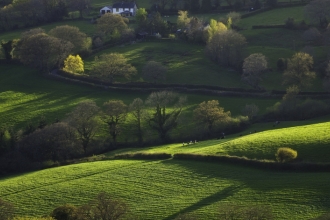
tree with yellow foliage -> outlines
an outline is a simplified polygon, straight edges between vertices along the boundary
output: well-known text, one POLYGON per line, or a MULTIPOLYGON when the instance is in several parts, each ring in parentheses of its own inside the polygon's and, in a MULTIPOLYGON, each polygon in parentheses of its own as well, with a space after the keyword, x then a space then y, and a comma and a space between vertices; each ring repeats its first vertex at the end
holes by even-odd
POLYGON ((83 61, 79 55, 73 56, 75 55, 69 55, 64 62, 64 66, 63 70, 67 72, 76 73, 83 73, 84 71, 84 65, 83 61))
POLYGON ((216 20, 212 19, 210 21, 209 27, 207 28, 206 37, 206 42, 209 42, 216 33, 227 31, 227 29, 226 25, 225 25, 221 22, 217 22, 216 20))

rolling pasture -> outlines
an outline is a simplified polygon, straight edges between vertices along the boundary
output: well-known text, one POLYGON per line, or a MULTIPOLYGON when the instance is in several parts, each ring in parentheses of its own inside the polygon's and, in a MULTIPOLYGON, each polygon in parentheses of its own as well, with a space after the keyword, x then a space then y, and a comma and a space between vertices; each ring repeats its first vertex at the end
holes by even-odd
POLYGON ((268 172, 233 166, 210 163, 174 160, 149 161, 117 160, 78 164, 44 170, 0 179, 0 198, 12 202, 17 208, 17 215, 34 216, 39 216, 47 214, 60 205, 67 203, 81 205, 86 203, 102 191, 108 192, 116 198, 120 198, 127 202, 132 213, 140 219, 173 219, 180 213, 192 212, 201 219, 217 219, 219 207, 232 204, 244 206, 263 205, 270 207, 276 219, 304 220, 310 219, 330 210, 330 191, 328 185, 330 179, 328 173, 294 173, 268 172))
POLYGON ((203 141, 190 145, 179 143, 155 147, 136 149, 125 149, 108 153, 107 156, 111 156, 115 154, 134 153, 167 153, 171 154, 182 153, 187 153, 211 155, 226 155, 243 157, 244 156, 250 159, 257 159, 261 160, 265 159, 270 160, 275 160, 275 154, 278 148, 283 147, 288 147, 297 151, 298 155, 297 160, 305 162, 330 162, 330 137, 328 134, 330 127, 330 122, 311 124, 298 126, 296 122, 294 127, 291 122, 282 122, 274 128, 272 123, 267 123, 257 124, 250 128, 249 131, 244 131, 240 137, 239 134, 229 135, 224 139, 203 141), (253 130, 257 130, 256 134, 253 130), (288 126, 287 129, 283 127, 288 126), (284 124, 289 123, 289 125, 284 124))
MULTIPOLYGON (((0 66, 0 123, 12 127, 21 128, 27 125, 28 122, 35 122, 39 120, 41 116, 45 116, 48 122, 53 122, 57 118, 61 120, 71 111, 78 102, 87 99, 93 99, 99 107, 105 102, 111 99, 119 99, 124 101, 127 105, 136 98, 140 98, 144 100, 150 93, 133 91, 121 91, 107 90, 100 88, 87 87, 82 85, 71 84, 66 82, 52 80, 44 77, 35 70, 19 65, 6 65, 4 64, 0 66)), ((192 112, 196 105, 206 100, 217 99, 226 111, 231 111, 234 116, 241 114, 241 109, 247 104, 254 103, 259 106, 261 113, 265 112, 266 108, 274 104, 278 99, 258 99, 239 97, 228 97, 187 94, 182 93, 187 96, 187 101, 183 116, 187 117, 188 122, 187 126, 192 123, 192 112)))

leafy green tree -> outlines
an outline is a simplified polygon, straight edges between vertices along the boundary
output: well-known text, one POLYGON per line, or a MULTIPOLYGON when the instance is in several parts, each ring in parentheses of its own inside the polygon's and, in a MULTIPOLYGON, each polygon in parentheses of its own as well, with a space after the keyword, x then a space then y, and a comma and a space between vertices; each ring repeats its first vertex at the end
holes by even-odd
POLYGON ((155 61, 148 61, 143 68, 142 73, 143 71, 143 78, 147 80, 148 81, 155 83, 164 82, 166 78, 166 76, 167 68, 160 63, 155 61))
POLYGON ((137 23, 139 24, 137 25, 141 25, 144 24, 147 20, 147 16, 148 14, 145 8, 138 8, 136 12, 135 18, 137 23))
POLYGON ((307 87, 311 86, 312 82, 315 78, 316 76, 315 72, 311 71, 313 67, 313 57, 306 53, 299 52, 295 54, 294 54, 292 58, 288 60, 287 68, 283 74, 283 84, 286 85, 296 85, 301 88, 307 87))
POLYGON ((170 131, 177 127, 178 123, 178 119, 182 111, 182 106, 185 100, 185 97, 181 97, 177 94, 169 91, 163 91, 159 92, 155 92, 151 93, 147 99, 146 104, 153 108, 152 114, 148 120, 149 125, 153 130, 157 131, 161 140, 165 142, 169 139, 168 134, 170 131))
POLYGON ((210 134, 212 134, 214 127, 215 123, 223 123, 227 122, 230 118, 231 114, 230 111, 225 112, 223 107, 220 107, 219 104, 218 100, 213 100, 209 101, 200 103, 196 109, 194 111, 194 118, 201 123, 206 125, 210 134))
POLYGON ((73 48, 73 44, 69 42, 61 40, 57 38, 41 33, 22 39, 19 43, 16 50, 18 54, 18 57, 22 63, 36 68, 42 71, 47 71, 56 66, 60 66, 72 50, 73 48))
POLYGON ((69 55, 64 62, 64 66, 63 70, 68 72, 75 73, 83 73, 84 71, 84 64, 80 56, 79 55, 73 56, 75 55, 69 55))
POLYGON ((88 51, 91 47, 91 42, 90 38, 88 38, 86 34, 80 31, 78 27, 71 26, 67 25, 61 25, 63 26, 58 26, 54 28, 49 31, 49 35, 72 43, 74 46, 73 50, 77 52, 86 51, 88 51))
POLYGON ((246 43, 245 37, 238 33, 232 30, 217 32, 207 44, 206 49, 206 53, 210 58, 210 59, 223 66, 228 67, 232 67, 239 68, 242 62, 242 54, 243 48, 246 43))
POLYGON ((107 14, 101 16, 101 18, 97 19, 97 30, 102 33, 106 35, 104 36, 110 37, 113 33, 115 31, 119 31, 119 33, 120 33, 128 28, 127 22, 128 24, 129 20, 126 18, 121 16, 121 15, 109 13, 105 13, 107 14))
POLYGON ((100 109, 99 108, 94 101, 88 100, 86 100, 79 103, 78 104, 71 113, 68 114, 68 118, 67 120, 70 125, 75 128, 78 136, 79 141, 80 141, 85 154, 86 156, 88 146, 93 139, 98 129, 99 125, 98 121, 97 121, 96 117, 98 114, 100 109))
POLYGON ((190 20, 190 18, 188 16, 188 11, 183 11, 179 10, 178 13, 179 14, 177 20, 177 26, 178 28, 183 29, 189 24, 190 20))
POLYGON ((297 156, 297 151, 294 150, 290 148, 282 147, 284 148, 279 148, 276 153, 276 155, 275 153, 276 159, 277 161, 282 163, 284 162, 288 162, 294 160, 297 156))
POLYGON ((206 33, 206 42, 210 42, 213 37, 216 33, 227 31, 227 27, 221 22, 217 22, 216 20, 212 19, 211 18, 209 26, 206 33))
POLYGON ((118 53, 111 53, 109 54, 103 54, 98 57, 95 57, 95 63, 91 71, 91 73, 102 78, 107 80, 111 83, 113 83, 115 78, 118 77, 124 77, 128 80, 132 74, 133 76, 137 72, 135 67, 130 64, 127 63, 127 59, 122 55, 118 53))
POLYGON ((107 124, 109 131, 109 133, 112 138, 113 142, 113 146, 116 147, 118 134, 119 135, 121 133, 121 129, 120 125, 126 120, 127 112, 128 109, 126 104, 122 103, 124 102, 120 100, 111 100, 103 104, 104 108, 103 113, 101 116, 102 121, 107 124))
POLYGON ((244 59, 243 67, 242 80, 253 87, 257 89, 260 89, 259 84, 260 83, 262 79, 262 75, 267 68, 267 62, 266 58, 263 54, 259 53, 255 53, 244 59))

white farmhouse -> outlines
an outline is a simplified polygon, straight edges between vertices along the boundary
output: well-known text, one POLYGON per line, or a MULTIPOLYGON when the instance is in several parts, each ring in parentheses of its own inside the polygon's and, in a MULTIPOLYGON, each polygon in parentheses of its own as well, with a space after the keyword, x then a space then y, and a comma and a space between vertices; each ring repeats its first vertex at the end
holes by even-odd
POLYGON ((103 7, 100 11, 101 16, 102 15, 108 13, 112 13, 113 9, 112 11, 112 6, 107 6, 103 7))
POLYGON ((106 13, 121 14, 119 15, 126 16, 134 16, 136 15, 137 7, 136 3, 134 2, 129 3, 125 2, 117 2, 119 3, 114 3, 113 6, 106 6, 100 10, 100 14, 102 15, 106 13))

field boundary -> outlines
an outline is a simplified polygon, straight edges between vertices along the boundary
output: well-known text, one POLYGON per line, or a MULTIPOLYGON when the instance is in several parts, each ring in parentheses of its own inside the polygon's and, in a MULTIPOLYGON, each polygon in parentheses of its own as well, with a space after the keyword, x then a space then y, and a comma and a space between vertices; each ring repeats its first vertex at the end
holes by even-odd
POLYGON ((204 155, 200 154, 178 153, 173 155, 166 153, 129 153, 127 154, 119 154, 114 156, 113 159, 126 159, 147 160, 161 160, 166 159, 183 160, 198 161, 205 162, 226 163, 234 165, 245 166, 260 169, 278 171, 301 172, 330 172, 330 163, 321 163, 299 162, 281 163, 271 160, 264 160, 250 159, 245 157, 231 156, 226 155, 222 156, 218 155, 204 155))
MULTIPOLYGON (((129 91, 150 92, 162 90, 171 90, 179 92, 185 92, 197 94, 212 95, 226 96, 239 97, 246 97, 269 98, 279 98, 283 96, 287 91, 272 90, 268 91, 264 90, 247 89, 237 88, 230 88, 215 86, 204 85, 184 84, 158 84, 133 82, 127 83, 113 83, 113 84, 101 80, 69 73, 61 70, 55 70, 46 75, 47 77, 58 80, 68 82, 81 84, 108 90, 129 91)), ((325 98, 330 98, 330 92, 300 92, 299 95, 302 98, 307 98, 311 97, 320 99, 325 98)))

